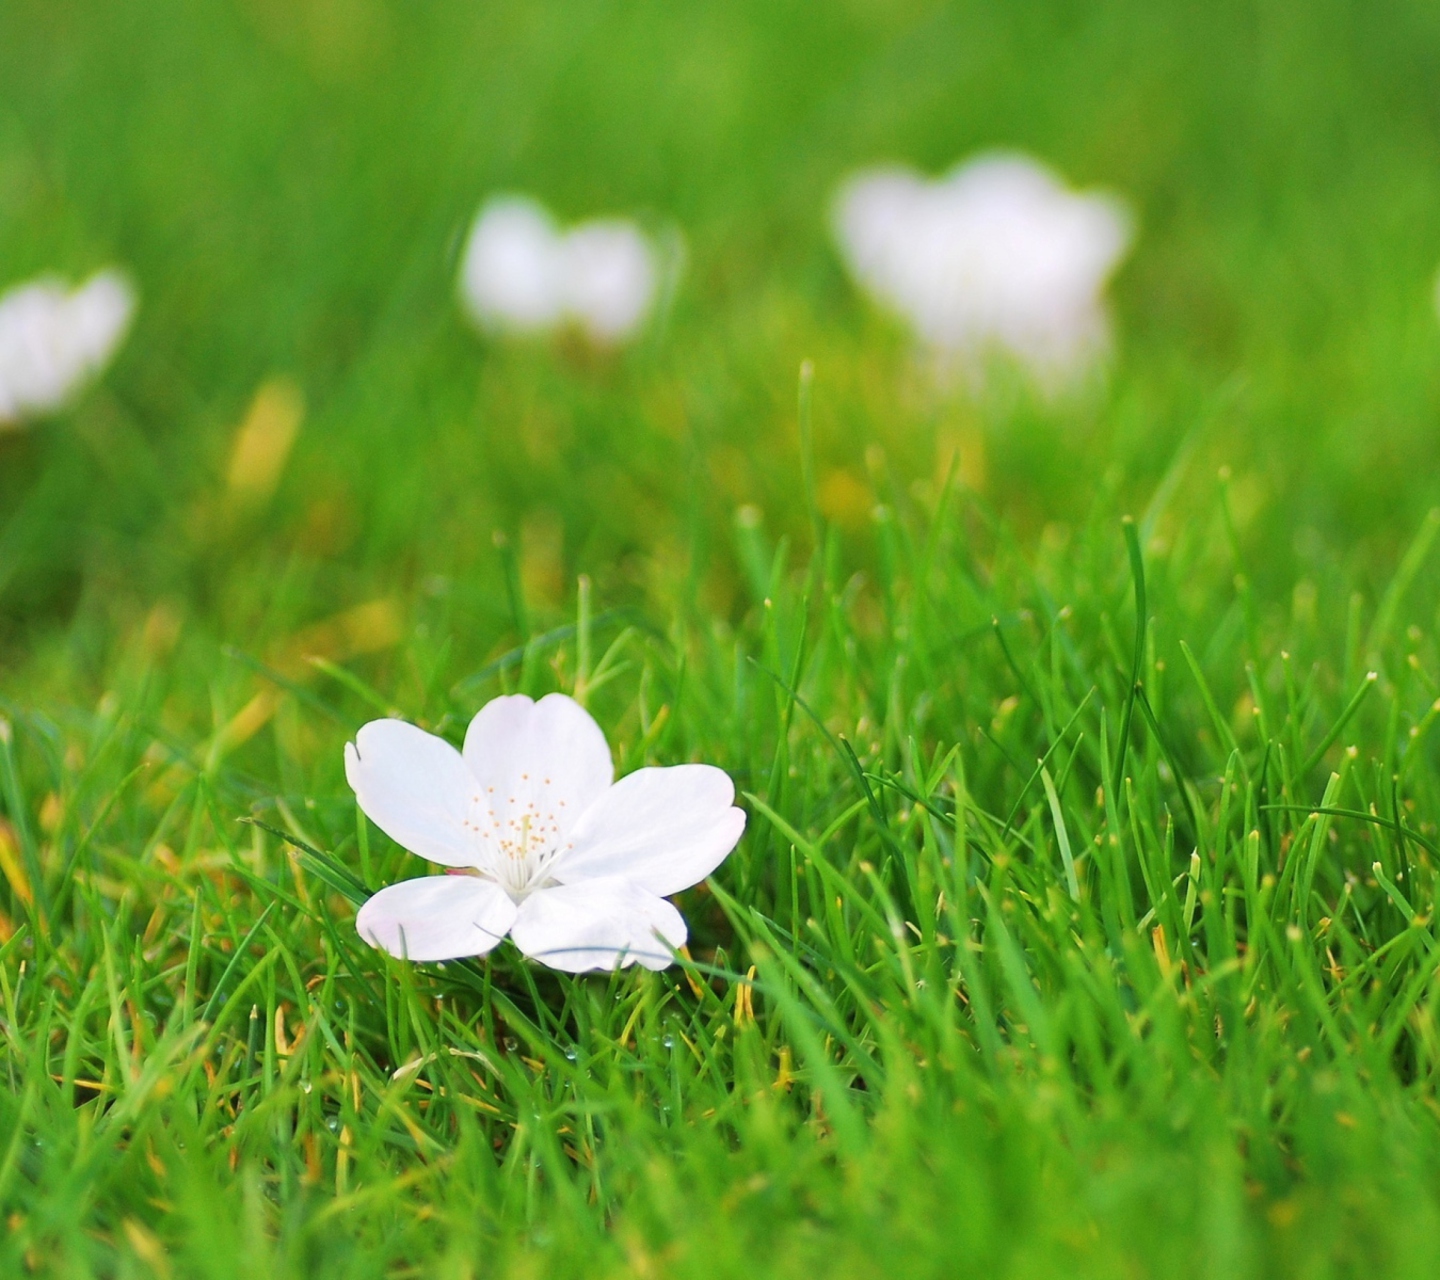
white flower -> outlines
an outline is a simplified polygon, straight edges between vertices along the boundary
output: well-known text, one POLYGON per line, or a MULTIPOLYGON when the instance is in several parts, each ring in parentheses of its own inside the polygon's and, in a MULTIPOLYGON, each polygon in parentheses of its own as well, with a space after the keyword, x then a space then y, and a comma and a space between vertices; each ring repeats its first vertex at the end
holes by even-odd
POLYGON ((901 167, 856 174, 840 189, 833 222, 839 247, 852 274, 874 297, 906 318, 926 345, 977 372, 994 351, 1011 356, 1043 382, 1064 381, 1082 372, 1108 346, 1108 324, 1101 297, 1105 283, 1126 252, 1131 236, 1131 219, 1124 204, 1108 194, 1071 192, 1046 168, 1018 153, 990 153, 975 157, 934 182, 901 167))
POLYGON ((585 710, 565 695, 551 694, 536 702, 522 695, 495 698, 471 720, 462 751, 406 722, 390 719, 367 723, 345 751, 347 778, 364 813, 398 843, 421 857, 460 872, 408 880, 381 889, 360 908, 356 929, 369 944, 415 961, 439 961, 486 954, 508 934, 525 955, 567 972, 615 968, 637 962, 650 969, 664 969, 687 937, 685 921, 665 898, 706 878, 734 848, 745 826, 745 813, 732 806, 734 787, 722 769, 697 764, 639 769, 616 782, 604 734, 585 710))
POLYGON ((639 328, 653 307, 662 275, 655 248, 633 222, 621 219, 592 220, 562 232, 542 205, 523 196, 498 196, 486 203, 472 226, 462 260, 459 283, 461 302, 472 318, 484 328, 529 333, 545 331, 567 322, 576 323, 596 344, 607 345, 623 342, 639 328))
POLYGON ((0 297, 0 424, 19 422, 23 418, 49 413, 59 409, 85 381, 99 372, 108 363, 127 331, 136 303, 132 286, 116 271, 102 271, 72 291, 56 278, 44 277, 12 289, 0 297))

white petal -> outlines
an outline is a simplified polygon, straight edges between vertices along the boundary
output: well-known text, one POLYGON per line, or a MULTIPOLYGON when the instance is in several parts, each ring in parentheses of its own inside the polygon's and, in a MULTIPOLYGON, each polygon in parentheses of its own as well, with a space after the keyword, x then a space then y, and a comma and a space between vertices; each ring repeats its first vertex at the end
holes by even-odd
POLYGON ((403 721, 388 719, 369 722, 358 731, 355 744, 346 745, 346 776, 363 811, 378 827, 403 847, 432 862, 455 867, 478 866, 480 848, 468 825, 477 787, 459 752, 444 740, 403 721))
POLYGON ((462 262, 460 278, 461 300, 474 319, 485 327, 529 331, 544 329, 558 322, 564 303, 561 285, 561 237, 547 211, 536 202, 524 196, 499 196, 486 203, 472 226, 462 262))
POLYGON ((542 827, 554 844, 562 843, 579 818, 608 788, 614 775, 611 757, 603 733, 590 715, 577 702, 561 694, 551 694, 536 702, 523 695, 499 697, 484 706, 471 722, 464 742, 464 758, 496 816, 505 824, 526 819, 538 829, 542 827))
POLYGON ((0 421, 12 421, 28 415, 49 413, 61 407, 86 379, 99 372, 113 355, 129 325, 135 306, 135 293, 124 276, 114 271, 103 271, 73 291, 54 277, 43 277, 10 290, 0 297, 0 421))
POLYGON ((567 885, 600 876, 623 876, 662 898, 694 885, 710 874, 733 849, 745 828, 745 813, 732 805, 735 790, 727 773, 711 765, 690 764, 664 768, 643 768, 619 780, 585 814, 569 837, 574 849, 562 856, 553 869, 553 876, 567 885))
POLYGON ((97 273, 70 295, 69 304, 74 334, 73 342, 77 360, 82 362, 86 373, 96 372, 108 363, 128 329, 136 307, 135 291, 125 276, 113 269, 97 273))
POLYGON ((684 945, 687 935, 685 921, 669 902, 618 876, 537 890, 521 903, 510 936, 525 955, 563 971, 611 970, 635 963, 657 971, 672 964, 672 950, 684 945))
POLYGON ((398 882, 379 891, 364 903, 357 915, 356 928, 363 940, 396 956, 424 963, 486 954, 506 935, 516 919, 516 906, 502 888, 492 881, 469 875, 439 875, 398 882))
POLYGON ((625 338, 643 321, 654 299, 659 274, 649 242, 634 224, 624 219, 591 221, 575 227, 564 237, 560 262, 567 307, 597 342, 616 342, 625 338))

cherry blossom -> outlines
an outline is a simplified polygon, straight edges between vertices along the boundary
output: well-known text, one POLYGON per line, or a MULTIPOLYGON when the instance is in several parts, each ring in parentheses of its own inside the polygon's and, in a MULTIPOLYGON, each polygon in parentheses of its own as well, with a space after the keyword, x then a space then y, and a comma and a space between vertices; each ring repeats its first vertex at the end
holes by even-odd
POLYGON ((347 778, 364 813, 399 844, 450 872, 403 881, 380 890, 359 909, 356 929, 369 944, 414 961, 441 961, 489 953, 507 934, 526 956, 571 973, 631 965, 664 969, 687 939, 687 925, 668 897, 706 878, 733 849, 744 829, 746 815, 733 805, 734 785, 721 769, 701 764, 641 768, 614 782, 610 751, 596 722, 578 703, 559 693, 535 701, 523 695, 498 697, 483 707, 470 724, 461 750, 409 723, 389 718, 365 724, 345 752, 347 778))
POLYGON ((543 206, 528 197, 508 195, 493 198, 482 208, 472 226, 462 260, 459 284, 461 302, 468 314, 484 329, 529 333, 545 331, 572 322, 599 346, 623 343, 641 327, 655 303, 662 277, 661 255, 635 223, 623 218, 592 219, 563 231, 543 206))
POLYGON ((1107 350, 1109 327, 1102 296, 1106 282, 1123 257, 1131 238, 1131 219, 1125 206, 1112 195, 1071 191, 1048 169, 1023 155, 999 152, 979 155, 933 181, 905 168, 882 168, 856 174, 841 189, 835 207, 834 230, 844 260, 857 281, 880 302, 906 319, 924 344, 939 355, 976 372, 997 352, 1012 358, 1044 384, 1071 381, 1107 350))
POLYGON ((57 411, 87 381, 107 365, 126 333, 137 305, 133 289, 123 275, 113 270, 99 272, 73 290, 56 277, 43 277, 13 288, 0 297, 0 427, 57 411))

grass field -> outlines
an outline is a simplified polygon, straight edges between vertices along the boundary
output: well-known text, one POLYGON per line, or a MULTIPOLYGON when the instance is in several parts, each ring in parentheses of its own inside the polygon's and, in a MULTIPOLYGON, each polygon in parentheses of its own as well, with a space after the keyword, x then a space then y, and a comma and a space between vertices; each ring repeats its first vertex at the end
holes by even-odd
POLYGON ((141 291, 139 320, 115 367, 66 414, 0 438, 0 1274, 157 1277, 1430 1277, 1440 1254, 1440 736, 1440 513, 1440 331, 1431 294, 1440 253, 1440 12, 1419 2, 840 3, 276 0, 0 3, 0 283, 123 263, 141 291), (364 721, 392 711, 452 738, 498 692, 580 696, 611 738, 618 770, 699 759, 731 773, 750 819, 742 844, 708 883, 682 896, 693 965, 573 979, 525 963, 507 943, 484 962, 407 966, 360 943, 352 919, 365 892, 425 868, 364 821, 345 782, 341 749, 364 721), (1118 349, 1105 377, 1056 400, 1001 378, 983 392, 935 389, 901 329, 855 294, 828 241, 827 201, 851 167, 896 158, 932 171, 993 145, 1017 146, 1132 201, 1139 235, 1113 291, 1118 349), (568 219, 619 210, 684 228, 689 266, 673 307, 628 351, 477 338, 453 302, 460 237, 482 197, 532 190, 568 219), (226 481, 236 430, 248 414, 297 414, 304 420, 276 491, 247 498, 226 481))

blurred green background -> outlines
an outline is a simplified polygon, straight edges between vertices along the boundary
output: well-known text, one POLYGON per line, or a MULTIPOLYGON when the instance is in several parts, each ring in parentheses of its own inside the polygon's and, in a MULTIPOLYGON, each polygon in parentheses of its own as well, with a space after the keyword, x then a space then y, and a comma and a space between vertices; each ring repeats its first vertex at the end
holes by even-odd
POLYGON ((76 276, 112 261, 131 270, 143 296, 138 325, 105 381, 64 418, 0 438, 0 645, 11 663, 58 641, 97 656, 159 599, 174 600, 186 625, 242 638, 279 610, 290 626, 385 592, 445 594, 453 623, 484 651, 511 621, 492 531, 511 536, 533 611, 560 605, 579 570, 612 602, 685 587, 722 615, 738 607, 730 528, 735 507, 755 503, 772 532, 804 529, 793 397, 799 360, 814 358, 822 497, 862 557, 878 470, 901 492, 935 481, 958 442, 962 475, 1021 534, 1084 520, 1097 504, 1141 506, 1186 443, 1173 516, 1213 506, 1215 467, 1234 468, 1236 515, 1263 592, 1286 593, 1297 574, 1367 588, 1437 496, 1440 330, 1432 301, 1440 228, 1440 10, 1423 3, 766 3, 383 3, 379 0, 159 0, 141 5, 9 0, 0 9, 0 286, 48 269, 76 276), (1118 354, 1105 384, 1064 401, 931 395, 917 375, 906 337, 847 283, 828 240, 827 207, 837 181, 855 165, 901 159, 936 173, 974 150, 1001 145, 1029 150, 1077 184, 1117 189, 1138 212, 1139 239, 1114 288, 1118 354), (571 342, 485 342, 467 329, 452 295, 457 246, 480 199, 497 188, 532 191, 566 218, 625 211, 684 228, 690 265, 673 310, 629 351, 601 357, 571 342), (258 385, 277 375, 298 382, 308 407, 293 458, 270 508, 240 528, 206 532, 235 431, 258 385))
MULTIPOLYGON (((1175 1275, 1429 1276, 1440 1226, 1433 864, 1438 806, 1434 543, 1440 502, 1440 7, 1415 0, 791 3, 303 0, 0 0, 0 286, 119 264, 139 285, 140 315, 115 365, 63 415, 0 436, 1 958, 0 1192, 13 1198, 0 1257, 108 1274, 174 1274, 407 1274, 465 1275, 474 1255, 534 1276, 530 1245, 557 1241, 553 1274, 680 1274, 874 1274, 873 1255, 997 1275, 1175 1275), (361 868, 340 743, 388 708, 449 734, 500 688, 571 688, 595 658, 609 682, 593 704, 622 768, 694 758, 724 766, 749 793, 750 831, 711 887, 683 901, 698 959, 748 966, 741 923, 780 920, 809 976, 785 1021, 774 982, 745 1030, 738 972, 712 990, 645 975, 558 981, 497 950, 472 989, 358 948, 344 901, 239 817, 255 814, 361 868), (1056 400, 1008 382, 937 389, 904 331, 851 285, 828 238, 831 195, 854 167, 895 160, 932 172, 1003 145, 1131 202, 1139 234, 1112 288, 1117 349, 1104 377, 1056 400), (498 190, 532 192, 566 221, 615 212, 684 231, 688 267, 673 304, 626 350, 478 337, 455 305, 456 258, 476 207, 498 190), (1150 902, 1118 966, 1098 929, 1072 931, 1050 839, 1074 839, 1088 893, 1092 851, 1119 838, 1114 782, 1134 766, 1128 842, 1150 902), (951 939, 870 928, 893 851, 961 873, 951 939), (394 1079, 431 1035, 496 1052, 496 1009, 543 1029, 512 1046, 483 1116, 437 1103, 455 1062, 394 1079), (864 1157, 837 1161, 817 1027, 863 1037, 886 1068, 830 1092, 865 1117, 864 1157), (240 424, 296 420, 296 444, 272 494, 241 503, 228 477, 240 424), (953 861, 909 800, 882 814, 856 774, 968 801, 979 821, 953 861), (828 935, 800 909, 795 832, 831 849, 853 909, 828 935), (813 359, 817 493, 832 541, 815 550, 802 481, 796 374, 813 359), (211 1019, 216 1057, 160 1090, 164 1035, 211 1019), (1151 647, 1136 646, 1122 513, 1140 515, 1151 647), (594 613, 626 609, 587 641, 517 645, 575 618, 578 574, 594 613), (1301 832, 1319 896, 1266 902, 1301 832), (1343 839, 1309 813, 1332 766, 1347 774, 1343 839), (952 1077, 927 1068, 931 1032, 981 1045, 952 1077), (957 1005, 972 954, 1010 1006, 957 1005), (315 1018, 305 1050, 274 1071, 287 1008, 315 1018), (1028 1030, 1050 1017, 1071 1047, 1026 1059, 1028 1030), (765 671, 793 672, 815 722, 778 695, 765 671), (710 1035, 691 1067, 667 1027, 710 1035), (560 1143, 602 1117, 584 1161, 560 1143), (1059 781, 1047 800, 1029 766, 1044 754, 1059 781), (1125 738, 1142 675, 1154 705, 1125 738), (1380 812, 1415 824, 1392 852, 1380 812), (936 498, 953 466, 966 493, 947 507, 936 498), (914 1000, 912 952, 938 977, 914 1000), (268 1195, 286 1267, 266 1241, 268 1195)), ((378 882, 414 861, 375 837, 378 882)))

